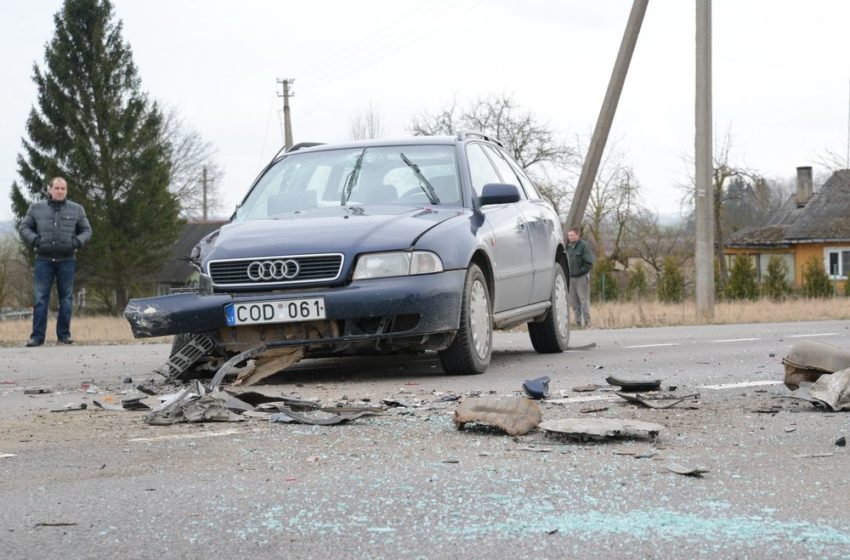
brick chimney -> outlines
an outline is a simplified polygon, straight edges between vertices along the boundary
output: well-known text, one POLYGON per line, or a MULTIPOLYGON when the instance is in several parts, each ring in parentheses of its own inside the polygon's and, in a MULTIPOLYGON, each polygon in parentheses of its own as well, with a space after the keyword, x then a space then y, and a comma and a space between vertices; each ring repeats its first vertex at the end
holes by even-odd
POLYGON ((797 182, 796 199, 797 207, 804 207, 813 195, 812 172, 812 166, 804 166, 802 167, 797 167, 797 182))

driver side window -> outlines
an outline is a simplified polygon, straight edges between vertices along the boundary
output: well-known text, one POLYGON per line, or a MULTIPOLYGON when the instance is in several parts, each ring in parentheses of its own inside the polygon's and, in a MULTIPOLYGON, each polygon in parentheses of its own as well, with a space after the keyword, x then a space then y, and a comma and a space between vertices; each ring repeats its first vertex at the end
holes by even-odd
POLYGON ((491 183, 497 183, 501 182, 497 173, 486 154, 484 152, 480 144, 473 143, 467 146, 467 157, 471 178, 472 185, 477 197, 482 195, 484 185, 491 183))

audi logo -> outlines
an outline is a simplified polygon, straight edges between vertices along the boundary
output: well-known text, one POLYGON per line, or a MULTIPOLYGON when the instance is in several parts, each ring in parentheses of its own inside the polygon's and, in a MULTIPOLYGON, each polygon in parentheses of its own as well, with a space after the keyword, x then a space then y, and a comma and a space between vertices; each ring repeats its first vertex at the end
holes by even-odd
POLYGON ((250 280, 255 281, 282 280, 286 279, 289 280, 294 278, 299 274, 300 266, 298 262, 292 259, 287 260, 263 261, 255 261, 250 263, 247 268, 247 274, 250 280))

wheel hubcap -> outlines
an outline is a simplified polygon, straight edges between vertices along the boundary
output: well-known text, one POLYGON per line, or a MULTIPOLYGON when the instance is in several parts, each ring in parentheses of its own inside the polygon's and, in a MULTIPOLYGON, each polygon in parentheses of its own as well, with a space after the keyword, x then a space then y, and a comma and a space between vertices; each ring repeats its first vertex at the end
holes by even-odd
POLYGON ((559 335, 563 338, 567 336, 569 327, 568 318, 568 307, 566 283, 563 274, 556 274, 555 281, 553 299, 553 311, 555 315, 556 324, 559 335))
POLYGON ((485 285, 479 280, 474 280, 470 294, 469 309, 469 322, 472 338, 476 353, 480 358, 485 359, 489 352, 491 325, 488 301, 485 285))

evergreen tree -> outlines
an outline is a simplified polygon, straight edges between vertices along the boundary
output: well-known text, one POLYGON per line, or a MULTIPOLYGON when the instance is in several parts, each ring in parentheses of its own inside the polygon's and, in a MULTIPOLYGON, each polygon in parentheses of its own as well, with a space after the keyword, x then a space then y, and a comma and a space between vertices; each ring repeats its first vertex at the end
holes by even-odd
POLYGON ((27 138, 23 139, 23 153, 18 156, 19 181, 12 184, 13 209, 18 220, 24 216, 31 201, 43 197, 46 185, 52 176, 61 175, 68 180, 70 199, 84 205, 94 233, 91 243, 79 256, 78 267, 80 282, 90 285, 112 311, 122 311, 138 282, 156 271, 166 258, 179 232, 178 202, 169 191, 169 146, 162 136, 163 117, 156 104, 149 102, 142 89, 130 47, 122 38, 122 23, 115 21, 110 0, 66 0, 54 18, 55 35, 45 48, 44 68, 35 63, 33 79, 37 86, 37 106, 31 110, 26 126, 27 138))
POLYGON ((833 296, 833 287, 828 275, 826 274, 823 263, 818 257, 813 256, 804 264, 803 271, 803 295, 810 298, 826 298, 833 296))
POLYGON ((785 298, 785 296, 791 292, 791 287, 787 279, 788 269, 788 265, 782 257, 774 255, 770 257, 768 264, 766 277, 763 286, 763 293, 768 297, 775 300, 780 300, 785 298))
POLYGON ((617 299, 619 294, 619 288, 614 273, 613 261, 603 258, 596 261, 591 271, 590 281, 591 295, 592 300, 599 301, 612 301, 617 299))
POLYGON ((645 299, 648 293, 648 284, 646 271, 642 263, 638 263, 630 273, 627 288, 628 295, 630 299, 645 299))
POLYGON ((733 263, 725 292, 728 297, 733 300, 747 299, 754 300, 758 298, 757 272, 752 259, 744 255, 737 255, 733 263))
POLYGON ((685 280, 678 260, 673 256, 667 256, 664 260, 663 268, 657 289, 657 294, 660 301, 667 303, 678 303, 684 301, 685 291, 685 280))

